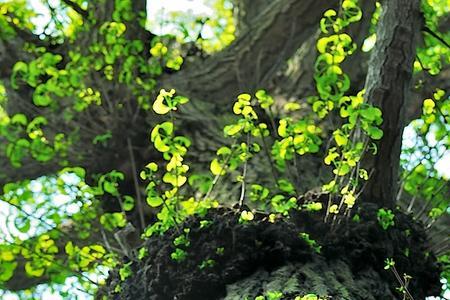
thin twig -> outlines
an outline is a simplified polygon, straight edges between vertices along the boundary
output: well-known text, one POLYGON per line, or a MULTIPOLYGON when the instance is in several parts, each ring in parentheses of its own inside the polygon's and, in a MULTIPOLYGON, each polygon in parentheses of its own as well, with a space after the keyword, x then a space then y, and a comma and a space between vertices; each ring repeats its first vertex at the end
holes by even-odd
POLYGON ((132 169, 134 186, 135 190, 138 209, 139 216, 142 228, 143 229, 145 229, 146 225, 145 223, 143 207, 141 195, 139 188, 139 184, 137 176, 137 172, 136 163, 132 147, 132 144, 130 138, 127 138, 127 143, 131 164, 132 169))
POLYGON ((423 31, 429 34, 450 49, 450 44, 448 43, 441 37, 436 33, 429 28, 425 26, 423 27, 423 31))
POLYGON ((76 3, 70 0, 60 0, 75 11, 83 17, 86 18, 88 17, 88 12, 82 8, 76 3))
POLYGON ((403 287, 404 291, 409 298, 410 300, 414 300, 414 298, 409 291, 406 284, 403 281, 397 271, 394 265, 393 267, 392 265, 391 269, 401 286, 403 287))
POLYGON ((246 154, 247 154, 245 158, 243 173, 242 178, 241 188, 241 192, 239 200, 239 207, 242 208, 245 195, 246 187, 246 179, 248 160, 248 156, 247 158, 248 152, 249 142, 250 138, 250 134, 248 133, 247 132, 247 137, 246 144, 247 142, 246 149, 246 154))

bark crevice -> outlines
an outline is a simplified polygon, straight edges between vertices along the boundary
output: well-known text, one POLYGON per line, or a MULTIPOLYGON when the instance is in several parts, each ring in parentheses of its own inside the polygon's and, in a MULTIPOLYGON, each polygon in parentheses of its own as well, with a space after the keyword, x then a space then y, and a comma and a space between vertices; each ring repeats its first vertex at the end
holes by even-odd
POLYGON ((405 118, 406 102, 410 95, 412 74, 416 43, 422 23, 419 0, 393 0, 383 2, 382 11, 377 29, 377 41, 372 54, 366 79, 366 97, 369 102, 377 106, 382 110, 383 120, 381 127, 383 131, 383 138, 377 143, 378 151, 374 158, 369 158, 366 162, 368 167, 374 170, 364 191, 365 198, 382 206, 391 207, 395 204, 403 129, 405 125, 405 118))

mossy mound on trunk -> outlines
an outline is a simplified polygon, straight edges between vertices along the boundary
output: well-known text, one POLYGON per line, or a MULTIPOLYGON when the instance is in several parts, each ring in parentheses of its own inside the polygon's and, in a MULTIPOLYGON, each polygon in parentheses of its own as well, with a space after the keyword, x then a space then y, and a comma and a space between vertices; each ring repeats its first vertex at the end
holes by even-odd
POLYGON ((312 293, 337 299, 394 299, 400 296, 396 289, 399 285, 390 271, 384 269, 385 258, 393 258, 399 273, 412 276, 409 289, 416 299, 422 299, 426 296, 440 293, 439 269, 433 256, 425 252, 426 237, 423 228, 408 216, 397 211, 394 226, 385 230, 379 225, 376 214, 377 209, 370 204, 358 209, 359 221, 347 220, 333 226, 323 223, 323 215, 303 212, 293 212, 289 218, 271 223, 266 215, 257 214, 252 222, 239 223, 239 212, 231 209, 212 209, 204 218, 191 218, 184 223, 182 228, 191 228, 188 235, 189 246, 177 246, 186 251, 186 257, 180 262, 170 257, 176 248, 173 241, 180 235, 175 229, 162 236, 154 236, 145 242, 149 255, 143 259, 132 263, 132 275, 121 283, 117 269, 111 272, 106 287, 99 291, 98 298, 135 300, 146 299, 156 300, 219 299, 252 299, 269 291, 277 290, 283 293, 283 299, 293 299, 298 295, 312 293), (321 246, 320 253, 298 235, 304 231, 321 246), (208 226, 201 226, 201 220, 209 222, 208 226), (120 284, 120 292, 113 291, 120 284))

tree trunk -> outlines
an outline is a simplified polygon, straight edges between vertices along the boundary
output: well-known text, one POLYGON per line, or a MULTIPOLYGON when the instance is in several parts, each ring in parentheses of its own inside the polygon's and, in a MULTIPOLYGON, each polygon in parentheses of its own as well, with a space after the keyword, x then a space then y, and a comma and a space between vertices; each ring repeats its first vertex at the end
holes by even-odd
POLYGON ((378 152, 374 158, 372 164, 369 168, 374 170, 364 192, 366 199, 390 207, 394 206, 398 188, 397 181, 399 177, 399 166, 403 129, 405 125, 405 113, 407 100, 410 96, 412 72, 418 36, 423 22, 420 12, 420 1, 396 0, 394 1, 386 1, 383 6, 377 32, 377 41, 371 59, 366 80, 366 98, 381 109, 383 114, 383 137, 378 146, 378 152))

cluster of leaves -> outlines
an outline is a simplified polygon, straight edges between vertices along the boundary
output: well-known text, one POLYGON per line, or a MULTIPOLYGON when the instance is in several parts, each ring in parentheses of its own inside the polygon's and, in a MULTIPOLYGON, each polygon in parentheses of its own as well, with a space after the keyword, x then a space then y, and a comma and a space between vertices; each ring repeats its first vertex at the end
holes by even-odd
POLYGON ((384 230, 386 230, 390 227, 395 225, 395 221, 394 220, 395 216, 392 211, 393 210, 387 209, 382 208, 378 210, 377 214, 377 218, 380 225, 384 230))
MULTIPOLYGON (((295 119, 291 117, 280 118, 277 126, 272 118, 270 121, 270 125, 262 121, 257 112, 264 112, 269 116, 273 115, 272 110, 273 98, 264 91, 259 89, 253 98, 250 94, 240 94, 233 106, 233 111, 238 117, 236 122, 224 127, 224 136, 232 139, 232 145, 220 147, 216 152, 217 156, 211 161, 210 170, 214 176, 213 185, 218 181, 219 177, 239 173, 235 177, 235 181, 241 185, 240 204, 247 198, 260 209, 276 214, 286 215, 290 209, 298 207, 296 185, 288 177, 292 178, 288 162, 296 159, 296 155, 304 155, 318 152, 321 143, 320 128, 314 124, 313 119, 295 119), (276 188, 271 193, 269 188, 257 182, 251 182, 250 189, 246 188, 248 183, 247 164, 257 155, 263 155, 266 160, 270 162, 273 184, 276 188), (236 171, 241 168, 241 173, 236 171), (287 174, 286 177, 279 174, 287 174)), ((244 210, 241 216, 242 221, 251 221, 254 213, 244 210)), ((292 110, 292 103, 288 103, 287 108, 292 110)))
MULTIPOLYGON (((99 106, 107 99, 106 95, 99 90, 103 87, 94 81, 91 83, 81 80, 87 77, 90 72, 101 72, 107 80, 113 80, 126 84, 131 85, 138 98, 142 93, 151 91, 156 83, 151 78, 160 75, 162 71, 158 57, 152 57, 147 63, 142 55, 144 48, 143 42, 139 40, 129 40, 125 37, 126 25, 121 22, 112 21, 103 23, 100 29, 101 39, 97 42, 92 44, 88 49, 74 49, 69 52, 69 58, 63 62, 60 55, 50 53, 43 47, 29 47, 28 52, 37 58, 28 62, 19 61, 13 66, 12 86, 19 89, 19 84, 25 84, 34 88, 33 101, 36 106, 48 107, 54 110, 63 110, 63 114, 66 121, 73 120, 76 113, 84 110, 93 105, 99 106), (71 98, 69 103, 64 99, 71 98), (143 75, 147 80, 141 80, 143 75)), ((138 100, 143 101, 142 97, 138 100)))
POLYGON ((311 98, 312 109, 320 119, 328 117, 330 112, 337 111, 344 122, 341 127, 333 131, 333 140, 330 140, 324 163, 333 166, 334 179, 323 185, 323 191, 331 194, 327 206, 327 214, 337 214, 344 208, 347 213, 354 205, 359 194, 358 191, 360 182, 369 179, 369 173, 359 165, 362 158, 370 148, 376 154, 376 145, 370 141, 382 139, 383 132, 379 127, 382 122, 381 110, 364 100, 364 90, 353 96, 345 96, 350 86, 349 77, 343 71, 340 65, 346 58, 356 51, 356 45, 350 36, 342 31, 352 23, 361 20, 362 14, 357 1, 347 0, 342 2, 342 6, 339 11, 333 10, 326 11, 320 23, 321 30, 324 35, 317 42, 318 55, 315 66, 315 77, 317 89, 320 98, 311 98), (340 203, 333 203, 331 198, 332 194, 340 194, 340 203))
MULTIPOLYGON (((153 91, 158 76, 162 74, 164 68, 179 70, 184 60, 178 50, 164 43, 170 41, 170 37, 157 37, 151 41, 150 57, 144 51, 144 43, 140 40, 131 40, 126 36, 127 22, 137 19, 143 27, 145 20, 140 16, 135 16, 131 6, 131 1, 117 1, 111 21, 96 25, 89 17, 82 26, 77 26, 75 21, 69 23, 75 27, 66 36, 73 40, 87 34, 86 29, 99 25, 99 38, 87 47, 82 49, 74 45, 66 57, 48 52, 46 48, 30 44, 23 50, 29 54, 30 61, 17 61, 12 70, 11 83, 13 88, 20 89, 24 86, 33 88, 33 105, 59 112, 63 122, 70 125, 57 135, 49 137, 42 135, 30 137, 31 141, 26 139, 27 132, 14 128, 28 125, 38 127, 28 129, 37 131, 49 122, 44 116, 39 116, 36 121, 23 119, 22 114, 10 117, 15 121, 12 125, 7 118, 2 118, 2 133, 9 138, 8 155, 15 166, 19 166, 26 153, 32 152, 34 158, 44 162, 56 157, 58 151, 58 160, 64 161, 65 151, 80 136, 79 131, 86 117, 80 122, 79 113, 95 107, 106 106, 109 110, 129 108, 129 99, 111 99, 102 81, 116 81, 127 86, 133 93, 142 109, 150 109, 152 103, 148 101, 148 93, 153 91)), ((26 14, 15 22, 18 27, 34 30, 33 26, 27 21, 32 17, 32 13, 24 9, 17 0, 2 5, 2 20, 8 21, 10 13, 19 16, 26 14)), ((90 134, 94 143, 107 141, 108 135, 112 130, 113 123, 109 123, 107 128, 84 128, 83 135, 90 134)), ((69 9, 68 14, 74 11, 69 9)), ((66 25, 65 30, 70 30, 66 25)))
MULTIPOLYGON (((448 167, 442 164, 450 152, 450 141, 448 133, 450 129, 450 104, 449 91, 437 88, 428 95, 423 101, 422 113, 420 118, 412 121, 406 129, 407 134, 404 139, 401 158, 402 171, 401 176, 401 188, 397 197, 404 202, 408 212, 414 212, 414 217, 425 220, 426 225, 429 229, 440 217, 447 217, 450 212, 448 194, 450 190, 448 183, 449 178, 444 174, 448 167)), ((417 78, 416 89, 425 88, 427 76, 435 76, 444 71, 450 62, 450 47, 448 43, 450 39, 450 31, 447 26, 450 7, 444 0, 423 0, 421 4, 426 28, 423 34, 423 40, 417 49, 417 56, 414 65, 414 73, 417 78)), ((438 255, 444 270, 441 275, 445 283, 450 281, 448 270, 449 266, 448 255, 445 255, 446 247, 441 246, 432 250, 438 255)), ((442 289, 446 289, 444 284, 442 289)))
MULTIPOLYGON (((62 285, 68 277, 76 276, 79 286, 91 291, 95 287, 90 276, 94 274, 98 276, 100 267, 114 267, 118 260, 115 254, 107 251, 101 243, 95 243, 92 236, 100 233, 93 227, 98 216, 97 202, 93 196, 93 190, 84 181, 85 171, 81 168, 64 168, 57 177, 43 177, 36 180, 13 183, 9 183, 4 186, 0 205, 6 209, 2 213, 1 218, 5 220, 4 227, 7 231, 2 237, 0 264, 0 282, 7 282, 14 274, 16 268, 22 268, 30 278, 48 277, 52 285, 62 285)), ((61 295, 66 293, 61 290, 61 295)))
POLYGON ((21 1, 2 1, 2 4, 0 8, 0 28, 3 28, 0 32, 0 37, 5 38, 10 38, 15 36, 16 32, 14 28, 11 24, 20 24, 22 28, 33 30, 36 26, 31 22, 29 20, 36 16, 36 12, 33 11, 29 6, 25 5, 25 1, 23 0, 21 1), (12 12, 15 15, 11 15, 12 12), (23 21, 27 19, 29 21, 23 21))
POLYGON ((444 69, 442 68, 450 63, 450 47, 442 42, 450 40, 450 30, 445 25, 448 20, 445 20, 445 16, 450 12, 450 6, 443 0, 427 0, 421 2, 425 21, 425 25, 431 32, 427 31, 424 35, 423 45, 417 49, 417 59, 414 65, 415 72, 423 71, 431 75, 437 75, 444 69), (435 35, 430 32, 439 33, 439 35, 435 35))
MULTIPOLYGON (((282 292, 278 291, 268 291, 263 295, 255 297, 255 299, 253 300, 279 300, 283 299, 284 295, 282 292)), ((315 294, 307 294, 303 296, 297 296, 293 299, 296 300, 325 300, 329 298, 327 297, 321 297, 315 294)))
POLYGON ((67 162, 68 150, 73 140, 73 136, 67 136, 63 133, 58 133, 49 139, 45 134, 43 130, 48 123, 47 119, 43 116, 38 116, 30 120, 22 113, 18 113, 10 117, 5 114, 0 117, 0 134, 6 139, 6 143, 2 146, 12 165, 17 168, 22 167, 22 161, 30 156, 31 158, 41 162, 47 162, 53 159, 57 158, 61 166, 66 166, 67 162))
POLYGON ((315 250, 315 252, 320 253, 321 251, 321 247, 314 239, 310 238, 310 236, 308 233, 302 232, 300 234, 299 232, 299 237, 305 241, 311 248, 315 250))
POLYGON ((146 188, 147 198, 147 204, 154 208, 161 208, 157 215, 158 221, 145 230, 145 236, 150 236, 156 232, 162 233, 169 228, 175 226, 177 227, 187 216, 195 214, 204 214, 208 208, 219 205, 218 203, 206 197, 202 199, 196 199, 193 197, 186 197, 179 192, 187 182, 187 174, 189 167, 184 161, 188 148, 191 143, 189 139, 183 136, 175 136, 173 112, 177 110, 178 106, 188 102, 187 98, 180 96, 175 96, 175 90, 166 91, 162 89, 153 104, 153 109, 157 114, 164 115, 169 114, 171 120, 155 125, 151 132, 150 138, 156 150, 162 153, 162 157, 166 162, 163 174, 158 174, 159 165, 155 162, 150 162, 140 174, 141 179, 149 181, 146 188))
POLYGON ((430 224, 446 212, 448 205, 448 200, 446 197, 448 190, 447 181, 438 171, 435 167, 442 158, 447 155, 450 149, 450 141, 448 137, 448 133, 450 129, 450 98, 444 99, 445 91, 438 89, 433 95, 433 97, 424 100, 421 118, 413 121, 408 128, 414 138, 414 143, 405 143, 402 152, 401 160, 404 170, 401 178, 403 191, 410 197, 410 209, 412 209, 416 198, 424 199, 426 205, 421 213, 426 215, 429 219, 430 224))

